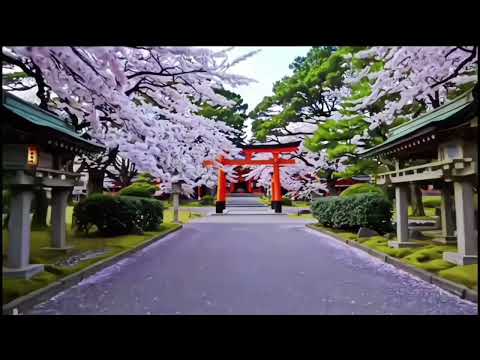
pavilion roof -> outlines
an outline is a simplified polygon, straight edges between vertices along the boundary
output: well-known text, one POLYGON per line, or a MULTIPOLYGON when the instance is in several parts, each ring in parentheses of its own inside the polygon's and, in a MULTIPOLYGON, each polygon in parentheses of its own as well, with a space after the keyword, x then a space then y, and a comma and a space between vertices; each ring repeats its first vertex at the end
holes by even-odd
POLYGON ((418 135, 422 135, 433 132, 437 129, 447 127, 460 121, 469 120, 465 117, 473 112, 475 104, 472 91, 469 91, 464 94, 449 102, 419 117, 394 128, 390 129, 390 133, 388 138, 383 143, 366 150, 359 154, 362 157, 367 157, 375 155, 395 146, 405 141, 409 140, 418 135))
POLYGON ((103 146, 93 141, 90 141, 81 137, 81 135, 76 132, 73 126, 63 119, 58 116, 24 100, 6 91, 2 91, 2 106, 7 109, 19 117, 36 126, 46 128, 53 133, 65 136, 80 146, 85 146, 98 151, 104 150, 103 146))

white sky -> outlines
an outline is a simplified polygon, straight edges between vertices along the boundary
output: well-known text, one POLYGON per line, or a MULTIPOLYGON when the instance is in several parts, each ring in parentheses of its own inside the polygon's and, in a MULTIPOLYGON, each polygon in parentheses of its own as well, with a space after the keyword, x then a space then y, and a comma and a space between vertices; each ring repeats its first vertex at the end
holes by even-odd
MULTIPOLYGON (((254 50, 262 49, 260 52, 232 67, 229 72, 249 77, 258 81, 247 86, 240 86, 231 90, 241 95, 244 100, 249 106, 247 112, 251 111, 266 96, 272 95, 273 84, 284 76, 292 74, 292 71, 288 67, 297 56, 305 56, 311 47, 302 47, 298 46, 286 47, 261 46, 257 47, 244 47, 238 46, 229 52, 229 56, 233 59, 254 50)), ((248 139, 251 136, 250 121, 247 131, 248 139)), ((219 50, 227 47, 206 47, 210 49, 219 50)))

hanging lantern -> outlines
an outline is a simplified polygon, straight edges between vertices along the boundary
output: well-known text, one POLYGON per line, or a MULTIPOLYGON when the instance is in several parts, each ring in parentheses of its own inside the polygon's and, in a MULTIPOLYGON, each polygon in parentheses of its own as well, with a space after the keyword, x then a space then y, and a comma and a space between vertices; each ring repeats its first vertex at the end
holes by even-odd
POLYGON ((38 164, 39 157, 38 153, 38 149, 37 146, 33 145, 29 145, 28 148, 28 155, 27 162, 29 166, 37 166, 38 164))

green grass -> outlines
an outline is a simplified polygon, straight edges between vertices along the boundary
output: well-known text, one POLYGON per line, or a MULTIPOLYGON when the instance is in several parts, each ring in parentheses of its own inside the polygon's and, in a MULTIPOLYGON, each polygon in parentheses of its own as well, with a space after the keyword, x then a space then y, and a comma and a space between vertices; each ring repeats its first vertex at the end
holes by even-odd
MULTIPOLYGON (((202 217, 202 214, 186 210, 181 210, 180 208, 179 213, 179 221, 184 224, 188 223, 191 220, 197 218, 202 217)), ((166 210, 164 210, 164 221, 165 223, 169 223, 173 222, 173 210, 174 209, 170 208, 166 210)))
POLYGON ((455 266, 448 269, 439 271, 438 274, 441 277, 454 282, 463 284, 468 287, 477 290, 478 284, 478 264, 471 264, 473 265, 459 266, 455 266))
POLYGON ((456 246, 439 245, 435 244, 428 240, 424 241, 425 246, 418 248, 391 248, 387 245, 389 240, 382 236, 375 236, 359 240, 356 234, 351 232, 346 232, 343 230, 328 228, 318 224, 314 224, 314 227, 322 231, 329 232, 345 240, 361 242, 364 245, 377 251, 399 259, 407 264, 439 275, 444 278, 477 290, 478 276, 478 265, 457 266, 443 260, 443 252, 457 252, 456 246))
MULTIPOLYGON (((173 209, 164 210, 164 222, 156 232, 146 232, 142 235, 129 235, 106 238, 97 237, 93 234, 85 235, 74 232, 71 226, 73 207, 69 206, 66 211, 67 231, 67 244, 74 247, 73 251, 68 255, 52 251, 42 250, 42 248, 51 246, 51 229, 32 230, 31 237, 30 263, 44 264, 46 271, 27 280, 19 279, 3 279, 3 302, 7 303, 18 297, 43 287, 68 275, 79 271, 92 264, 136 246, 155 237, 164 234, 179 226, 173 223, 173 209), (105 255, 85 261, 73 267, 58 267, 53 264, 74 254, 92 250, 100 250, 106 248, 111 250, 105 255)), ((192 219, 200 217, 200 214, 180 209, 179 216, 180 223, 187 223, 192 219)), ((2 248, 5 261, 8 248, 9 238, 7 230, 2 230, 3 237, 2 248)), ((51 212, 49 207, 47 215, 47 223, 50 223, 51 212)))
POLYGON ((310 202, 306 201, 299 201, 295 200, 294 202, 293 200, 293 207, 302 208, 310 208, 310 202))
POLYGON ((436 272, 450 268, 455 265, 443 260, 443 253, 447 251, 456 252, 456 247, 441 245, 428 245, 418 249, 403 259, 404 262, 414 266, 421 269, 436 273, 436 272))
POLYGON ((414 250, 410 248, 392 248, 388 246, 388 239, 381 236, 375 236, 365 239, 367 240, 362 241, 362 244, 370 248, 393 257, 397 258, 401 258, 411 254, 414 250))
MULTIPOLYGON (((131 249, 155 237, 161 236, 178 227, 180 225, 168 223, 163 223, 158 231, 150 232, 146 232, 142 235, 128 235, 105 238, 76 234, 69 228, 67 231, 67 244, 74 247, 73 251, 68 255, 56 252, 43 250, 41 248, 46 246, 50 246, 50 237, 49 230, 45 231, 32 231, 31 252, 30 263, 40 263, 45 265, 45 272, 37 275, 28 280, 18 279, 3 279, 3 302, 7 303, 18 297, 43 287, 68 275, 78 271, 92 264, 116 255, 128 249, 131 249), (105 255, 85 261, 73 267, 62 267, 54 266, 53 264, 70 256, 76 253, 80 253, 91 250, 99 250, 104 248, 111 249, 105 255)), ((3 253, 6 254, 9 240, 8 231, 3 231, 3 253)))
POLYGON ((312 220, 316 220, 313 216, 312 214, 304 214, 298 215, 294 214, 290 214, 286 216, 290 217, 288 218, 297 219, 312 220))
POLYGON ((426 196, 422 196, 422 201, 425 208, 431 208, 440 207, 441 203, 441 197, 439 196, 430 196, 424 195, 426 196))

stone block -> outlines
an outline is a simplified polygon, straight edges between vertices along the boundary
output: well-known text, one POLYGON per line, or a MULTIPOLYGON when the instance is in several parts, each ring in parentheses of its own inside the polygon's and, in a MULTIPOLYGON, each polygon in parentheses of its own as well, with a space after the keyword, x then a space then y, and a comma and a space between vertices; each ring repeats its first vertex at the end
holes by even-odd
POLYGON ((396 241, 389 241, 388 244, 389 247, 396 248, 410 248, 421 247, 425 246, 425 244, 418 242, 412 242, 408 241, 404 242, 396 241))
POLYGON ((443 252, 443 258, 444 260, 461 266, 466 265, 477 264, 478 262, 478 256, 474 255, 465 255, 458 253, 449 252, 445 252, 444 254, 443 252))
POLYGON ((380 234, 374 230, 362 227, 360 227, 359 231, 358 229, 357 237, 360 238, 370 237, 374 236, 378 236, 380 234))
POLYGON ((421 233, 421 231, 413 229, 409 229, 409 239, 416 240, 425 240, 429 238, 427 237, 421 233))
POLYGON ((39 273, 44 271, 44 265, 42 264, 30 264, 26 266, 19 268, 11 268, 3 267, 3 276, 6 278, 12 278, 29 279, 35 275, 39 273))

